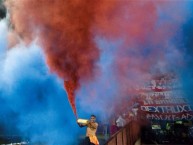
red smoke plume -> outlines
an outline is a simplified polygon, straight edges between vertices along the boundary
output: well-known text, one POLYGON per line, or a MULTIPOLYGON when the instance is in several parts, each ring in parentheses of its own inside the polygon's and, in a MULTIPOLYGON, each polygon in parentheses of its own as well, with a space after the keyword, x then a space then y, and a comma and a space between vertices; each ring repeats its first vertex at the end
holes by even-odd
POLYGON ((69 101, 73 110, 74 113, 77 119, 77 116, 78 118, 77 114, 75 102, 75 92, 76 88, 74 88, 78 85, 74 83, 77 83, 74 81, 64 81, 64 86, 68 95, 69 101))
POLYGON ((14 0, 8 0, 7 5, 11 14, 11 22, 15 31, 28 43, 37 38, 44 49, 46 56, 47 63, 51 71, 56 73, 61 78, 65 80, 64 85, 68 94, 68 97, 75 114, 76 114, 75 103, 75 99, 76 91, 82 82, 86 82, 93 77, 96 66, 96 62, 99 58, 100 53, 95 42, 95 36, 101 36, 110 40, 123 39, 123 44, 117 52, 115 57, 116 75, 118 75, 118 79, 122 81, 124 85, 130 83, 127 77, 127 72, 130 72, 130 68, 132 68, 134 72, 143 72, 149 70, 149 69, 157 58, 162 59, 162 53, 161 49, 157 52, 151 52, 156 54, 149 59, 143 59, 140 54, 143 49, 143 44, 150 43, 151 46, 162 47, 166 44, 166 39, 172 35, 175 29, 174 25, 168 23, 160 25, 159 30, 155 27, 159 18, 157 8, 157 6, 164 7, 166 2, 145 1, 141 0, 132 1, 106 0, 14 0), (131 51, 139 53, 134 57, 132 57, 131 51))
POLYGON ((95 63, 99 57, 99 52, 94 41, 93 27, 93 23, 96 4, 97 6, 97 1, 93 0, 94 1, 86 0, 85 1, 79 0, 37 0, 20 0, 16 1, 8 1, 7 4, 11 12, 11 22, 13 25, 14 29, 26 42, 30 42, 32 40, 37 36, 43 48, 46 55, 46 59, 51 71, 57 73, 61 78, 65 80, 65 87, 68 94, 69 100, 73 108, 75 114, 76 114, 75 105, 75 92, 78 88, 81 79, 83 80, 87 80, 91 78, 93 74, 93 68, 95 67, 95 63))

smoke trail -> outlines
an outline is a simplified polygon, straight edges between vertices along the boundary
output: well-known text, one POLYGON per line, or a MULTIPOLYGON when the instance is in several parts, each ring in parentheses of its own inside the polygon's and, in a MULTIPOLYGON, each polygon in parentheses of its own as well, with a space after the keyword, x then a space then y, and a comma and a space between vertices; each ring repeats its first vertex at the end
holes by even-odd
MULTIPOLYGON (((25 41, 29 42, 34 39, 34 36, 38 35, 39 40, 43 47, 46 54, 47 62, 52 72, 56 72, 62 79, 69 81, 73 83, 65 83, 66 88, 70 88, 74 90, 67 89, 69 99, 75 114, 76 114, 74 99, 75 92, 79 87, 81 79, 84 82, 92 78, 96 64, 95 63, 99 57, 99 51, 94 40, 97 34, 101 34, 107 37, 111 37, 113 39, 120 37, 125 40, 123 50, 129 43, 129 49, 133 44, 138 43, 134 40, 138 40, 143 43, 147 37, 147 35, 153 28, 157 19, 155 3, 151 1, 146 2, 140 1, 111 1, 111 4, 108 0, 102 1, 88 1, 90 0, 82 1, 78 0, 70 1, 65 1, 61 0, 55 1, 51 0, 46 2, 42 0, 42 1, 35 2, 31 0, 26 1, 24 0, 17 0, 19 1, 9 0, 7 4, 11 13, 11 21, 16 31, 25 41), (141 20, 141 14, 146 16, 141 20), (69 84, 74 86, 72 87, 67 87, 69 84), (144 30, 142 26, 147 27, 144 30), (22 12, 26 10, 26 13, 22 12), (30 14, 29 16, 25 14, 30 14)), ((163 5, 165 2, 159 3, 157 4, 163 5)), ((139 52, 142 49, 137 48, 139 52)), ((120 62, 124 64, 127 62, 120 62)), ((146 62, 147 64, 151 62, 146 62)))
POLYGON ((66 81, 71 83, 73 87, 68 87, 73 89, 68 90, 70 101, 76 115, 74 97, 78 92, 79 99, 79 108, 82 108, 83 112, 87 110, 97 112, 113 112, 111 108, 106 107, 107 103, 113 106, 120 103, 120 100, 127 98, 132 94, 131 89, 134 86, 145 81, 149 77, 151 73, 160 72, 166 72, 172 70, 176 70, 183 65, 183 56, 182 51, 179 47, 183 36, 181 30, 182 25, 185 23, 187 16, 187 3, 180 1, 145 1, 141 0, 133 1, 119 1, 115 0, 91 1, 69 0, 65 1, 61 0, 53 1, 52 0, 44 1, 21 0, 17 1, 9 0, 7 5, 11 14, 11 21, 15 30, 27 43, 31 42, 34 38, 38 37, 38 42, 43 47, 50 70, 66 81), (94 82, 87 82, 92 79, 94 82), (96 66, 100 66, 100 71, 96 66), (95 74, 95 78, 93 80, 93 74, 95 74), (79 93, 77 90, 80 88, 79 93), (109 45, 104 44, 109 43, 109 45))
MULTIPOLYGON (((29 0, 29 1, 22 0, 18 1, 8 1, 8 5, 12 14, 12 22, 16 31, 28 42, 33 40, 34 35, 39 34, 39 40, 44 48, 44 52, 46 53, 46 59, 51 71, 57 73, 62 79, 67 80, 74 82, 73 92, 78 88, 80 79, 84 80, 89 78, 92 76, 95 63, 99 56, 99 52, 96 46, 91 33, 92 29, 92 25, 94 17, 95 5, 97 5, 97 1, 69 1, 71 0, 63 1, 64 0, 52 1, 50 0, 45 2, 44 0, 38 1, 29 0), (26 14, 22 13, 25 9, 26 14)), ((70 101, 73 107, 74 105, 72 100, 75 97, 69 94, 70 101)))

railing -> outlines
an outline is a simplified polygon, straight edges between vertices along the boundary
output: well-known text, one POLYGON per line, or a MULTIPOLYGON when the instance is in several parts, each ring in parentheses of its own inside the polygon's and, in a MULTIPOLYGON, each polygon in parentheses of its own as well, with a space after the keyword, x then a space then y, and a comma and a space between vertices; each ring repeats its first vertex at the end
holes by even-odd
MULTIPOLYGON (((136 121, 132 121, 130 122, 122 128, 116 133, 111 137, 109 139, 104 145, 135 145, 138 140, 139 140, 140 136, 140 126, 138 122, 136 121)), ((139 143, 138 143, 139 145, 141 144, 139 143)))

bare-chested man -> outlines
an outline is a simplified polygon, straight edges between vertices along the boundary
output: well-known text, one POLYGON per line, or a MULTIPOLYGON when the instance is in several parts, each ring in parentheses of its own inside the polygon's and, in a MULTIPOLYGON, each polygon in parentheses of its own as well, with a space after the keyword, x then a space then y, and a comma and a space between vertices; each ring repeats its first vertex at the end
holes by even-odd
POLYGON ((98 138, 97 140, 96 133, 98 125, 98 123, 96 121, 96 117, 95 115, 91 115, 90 120, 88 120, 86 124, 82 124, 78 123, 79 126, 81 127, 85 127, 85 126, 87 127, 85 140, 84 141, 84 145, 99 145, 98 138))

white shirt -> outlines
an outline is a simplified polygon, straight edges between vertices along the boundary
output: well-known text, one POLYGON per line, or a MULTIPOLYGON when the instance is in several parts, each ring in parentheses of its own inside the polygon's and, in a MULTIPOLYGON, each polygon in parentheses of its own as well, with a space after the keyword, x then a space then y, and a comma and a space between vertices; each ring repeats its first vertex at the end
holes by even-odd
POLYGON ((126 122, 120 115, 119 117, 116 121, 118 127, 123 127, 126 123, 126 122))

